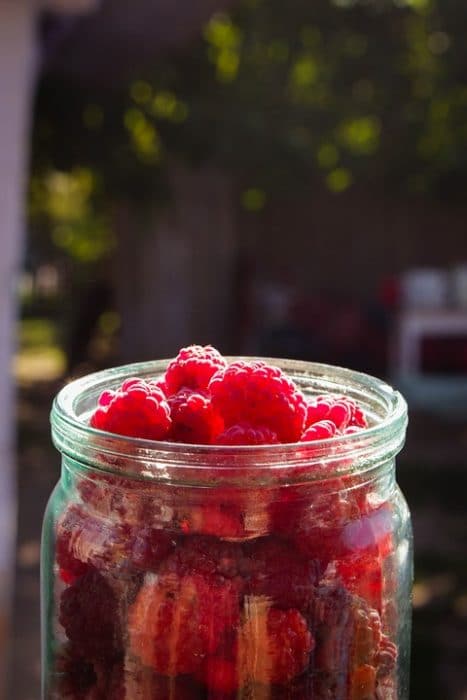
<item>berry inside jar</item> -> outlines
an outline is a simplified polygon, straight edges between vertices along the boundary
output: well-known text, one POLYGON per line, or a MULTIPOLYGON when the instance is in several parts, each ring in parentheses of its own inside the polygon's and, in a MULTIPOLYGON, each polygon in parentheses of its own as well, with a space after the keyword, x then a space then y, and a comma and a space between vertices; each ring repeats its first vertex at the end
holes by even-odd
POLYGON ((398 638, 396 517, 387 480, 353 468, 352 458, 341 453, 341 445, 350 440, 357 450, 375 419, 350 393, 321 392, 302 386, 275 364, 260 360, 227 360, 214 347, 189 346, 167 364, 164 374, 130 378, 102 391, 87 416, 92 435, 111 434, 127 441, 130 461, 132 440, 150 451, 172 445, 196 458, 197 476, 177 483, 168 466, 161 479, 142 472, 135 475, 119 469, 119 458, 108 457, 108 469, 78 469, 70 475, 71 493, 54 517, 53 606, 55 621, 53 682, 48 699, 81 700, 398 700, 398 638), (284 477, 274 455, 283 454, 291 465, 284 477), (216 457, 203 465, 202 454, 216 457))

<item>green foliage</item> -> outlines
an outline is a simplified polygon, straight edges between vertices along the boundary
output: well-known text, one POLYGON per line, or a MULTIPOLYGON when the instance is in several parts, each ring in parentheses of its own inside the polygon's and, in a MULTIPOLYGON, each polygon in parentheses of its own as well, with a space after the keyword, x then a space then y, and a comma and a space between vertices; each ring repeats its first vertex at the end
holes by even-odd
MULTIPOLYGON (((317 179, 338 194, 355 182, 372 182, 391 189, 462 195, 467 171, 467 47, 463 30, 467 24, 467 5, 456 0, 241 0, 231 14, 215 13, 195 43, 157 60, 152 71, 115 90, 98 94, 46 78, 38 97, 35 142, 35 166, 38 173, 91 171, 98 174, 106 196, 167 197, 166 177, 169 155, 192 162, 215 161, 237 177, 243 185, 241 204, 252 212, 262 208, 270 191, 294 189, 317 179)), ((69 227, 55 234, 63 245, 73 245, 69 227)), ((58 223, 60 218, 52 208, 48 212, 58 223)))
POLYGON ((39 176, 33 175, 30 186, 30 214, 35 223, 45 220, 55 246, 79 262, 84 263, 96 263, 113 248, 113 237, 106 217, 97 211, 94 200, 97 188, 96 178, 89 168, 77 167, 67 172, 51 169, 39 176))

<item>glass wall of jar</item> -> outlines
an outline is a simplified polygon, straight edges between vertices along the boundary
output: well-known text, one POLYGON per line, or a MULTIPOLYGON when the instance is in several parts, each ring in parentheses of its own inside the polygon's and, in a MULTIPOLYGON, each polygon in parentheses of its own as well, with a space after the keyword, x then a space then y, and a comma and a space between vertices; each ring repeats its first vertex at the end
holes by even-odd
POLYGON ((202 446, 155 442, 105 433, 89 427, 89 417, 102 390, 116 387, 128 376, 157 377, 165 371, 163 362, 132 365, 98 373, 70 383, 56 398, 52 413, 52 437, 62 456, 62 474, 46 511, 43 538, 43 700, 193 700, 276 700, 408 700, 412 565, 410 520, 406 504, 395 480, 395 458, 403 443, 407 418, 405 400, 386 384, 363 374, 323 365, 274 360, 308 396, 330 392, 351 397, 365 409, 369 428, 345 436, 307 443, 240 447, 202 446))

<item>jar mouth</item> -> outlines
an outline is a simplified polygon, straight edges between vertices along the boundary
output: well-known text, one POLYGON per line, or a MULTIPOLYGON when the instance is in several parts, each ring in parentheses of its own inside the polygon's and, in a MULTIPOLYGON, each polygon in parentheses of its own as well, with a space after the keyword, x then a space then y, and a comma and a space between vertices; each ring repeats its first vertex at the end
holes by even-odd
POLYGON ((329 393, 352 397, 364 408, 370 426, 352 434, 307 442, 280 444, 234 446, 189 444, 150 440, 107 433, 90 426, 89 419, 103 390, 116 388, 129 377, 160 378, 171 360, 161 360, 124 365, 90 374, 69 383, 56 395, 51 412, 52 437, 54 444, 61 453, 84 467, 142 479, 199 484, 207 486, 223 483, 244 484, 247 466, 249 482, 262 483, 296 481, 298 472, 301 480, 328 479, 332 476, 366 471, 393 458, 400 450, 404 442, 407 422, 407 405, 402 395, 385 382, 370 375, 340 367, 318 363, 272 358, 226 357, 228 362, 239 360, 261 360, 281 368, 307 396, 329 393))

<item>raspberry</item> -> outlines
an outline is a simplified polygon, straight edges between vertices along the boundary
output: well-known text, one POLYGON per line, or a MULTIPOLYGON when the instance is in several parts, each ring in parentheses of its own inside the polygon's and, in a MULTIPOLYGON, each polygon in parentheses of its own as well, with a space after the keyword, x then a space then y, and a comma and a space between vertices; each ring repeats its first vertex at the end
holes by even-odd
POLYGON ((78 522, 81 526, 81 509, 76 506, 72 506, 67 509, 62 517, 58 522, 56 526, 55 547, 56 561, 60 571, 60 577, 66 583, 71 583, 77 578, 86 573, 89 567, 86 561, 77 557, 73 544, 73 540, 76 534, 76 526, 78 522))
POLYGON ((378 612, 370 607, 362 600, 345 591, 343 587, 325 583, 319 587, 315 600, 314 623, 316 638, 316 650, 314 656, 314 668, 318 674, 328 674, 328 686, 334 690, 334 697, 348 697, 357 700, 374 700, 378 695, 378 679, 386 678, 395 666, 395 646, 381 633, 381 622, 378 612))
POLYGON ((317 397, 307 405, 307 409, 306 428, 325 420, 331 421, 340 432, 345 432, 349 426, 363 428, 367 425, 363 410, 358 406, 354 400, 349 397, 343 396, 337 397, 330 395, 325 395, 317 397))
POLYGON ((211 692, 222 694, 229 695, 238 689, 240 683, 239 678, 239 671, 235 660, 225 658, 220 656, 211 656, 206 659, 198 675, 199 679, 208 687, 211 692))
POLYGON ((90 564, 101 571, 119 567, 125 564, 130 550, 129 543, 131 539, 131 529, 127 526, 93 516, 86 512, 83 507, 76 504, 71 504, 57 525, 57 562, 62 571, 67 573, 69 581, 89 570, 90 564))
POLYGON ((344 435, 349 435, 357 433, 361 431, 362 429, 363 428, 356 425, 349 425, 344 431, 344 435))
POLYGON ((377 664, 378 665, 377 674, 378 679, 383 679, 390 675, 396 666, 397 660, 397 647, 387 636, 383 634, 376 658, 377 664))
POLYGON ((286 609, 293 608, 304 610, 311 604, 314 590, 320 571, 317 563, 308 559, 303 559, 296 554, 289 544, 276 538, 262 538, 244 546, 247 555, 246 566, 248 567, 247 588, 248 593, 257 596, 265 596, 274 606, 286 609))
POLYGON ((354 670, 350 677, 349 700, 372 700, 375 698, 376 684, 376 671, 374 667, 368 664, 363 664, 354 670))
POLYGON ((157 571, 161 562, 167 558, 174 548, 175 543, 169 532, 165 530, 148 527, 141 529, 137 528, 134 537, 131 542, 131 547, 130 556, 131 562, 134 567, 143 571, 157 571))
POLYGON ((181 349, 176 358, 171 361, 167 367, 164 380, 167 396, 169 396, 177 392, 182 388, 188 388, 199 391, 205 391, 212 376, 220 369, 224 368, 227 364, 225 360, 216 349, 209 345, 204 347, 197 345, 193 345, 181 349))
POLYGON ((59 698, 73 698, 73 700, 85 700, 88 696, 88 692, 97 682, 97 678, 93 664, 88 661, 78 654, 71 646, 67 646, 57 657, 55 661, 55 668, 57 673, 59 698))
POLYGON ((212 378, 209 385, 214 406, 223 417, 227 428, 245 422, 253 426, 267 427, 276 433, 280 442, 294 442, 299 439, 304 428, 306 413, 306 403, 304 397, 291 380, 277 367, 269 366, 261 361, 248 362, 238 361, 233 363, 224 370, 218 371, 212 378))
POLYGON ((124 672, 122 663, 117 663, 111 667, 107 664, 100 663, 95 665, 95 669, 97 677, 97 683, 95 691, 92 692, 90 696, 86 696, 86 700, 99 700, 104 697, 107 700, 126 700, 127 697, 124 680, 124 672))
POLYGON ((94 473, 81 478, 77 481, 76 488, 87 511, 100 517, 127 525, 140 525, 150 522, 160 522, 162 518, 162 512, 163 500, 160 494, 160 489, 154 484, 144 483, 136 479, 126 478, 120 476, 94 473))
POLYGON ((317 680, 312 673, 305 672, 293 679, 285 685, 273 685, 266 689, 265 696, 270 700, 334 700, 335 696, 320 694, 317 688, 317 680))
POLYGON ((172 441, 195 444, 211 444, 223 429, 223 421, 213 408, 210 399, 200 393, 187 389, 182 389, 168 399, 171 412, 172 425, 169 437, 172 441))
POLYGON ((347 551, 342 539, 344 529, 347 524, 360 516, 360 511, 351 491, 341 493, 342 486, 338 478, 328 482, 324 488, 320 483, 306 488, 283 488, 278 491, 276 499, 270 506, 273 531, 292 538, 299 552, 307 558, 318 559, 324 564, 347 551))
POLYGON ((386 502, 365 515, 347 524, 344 528, 341 540, 345 550, 339 554, 335 563, 336 573, 341 579, 347 589, 363 598, 374 608, 381 612, 382 608, 383 586, 383 561, 392 551, 392 513, 386 502))
POLYGON ((68 588, 63 591, 60 602, 59 620, 69 640, 73 645, 77 652, 89 660, 99 660, 106 661, 114 659, 122 652, 122 640, 118 614, 118 601, 112 588, 96 569, 91 570, 78 579, 68 588))
POLYGON ((141 571, 156 571, 161 563, 172 551, 175 545, 172 537, 167 530, 140 526, 132 527, 110 520, 93 516, 86 512, 82 506, 72 504, 66 511, 57 525, 56 545, 57 563, 60 568, 61 577, 66 583, 70 583, 87 571, 91 565, 102 572, 125 570, 129 564, 141 571))
POLYGON ((149 573, 128 614, 128 632, 132 653, 139 658, 144 665, 152 667, 158 673, 169 676, 197 672, 207 655, 215 652, 224 630, 238 624, 239 614, 238 587, 235 582, 217 577, 198 574, 180 575, 174 571, 158 576, 149 573))
POLYGON ((277 435, 273 430, 265 426, 259 426, 249 425, 245 423, 241 423, 232 426, 217 436, 215 443, 219 445, 248 445, 275 444, 279 442, 277 435))
POLYGON ((174 574, 178 576, 183 576, 198 573, 208 578, 212 576, 235 580, 239 583, 238 578, 242 573, 243 551, 240 545, 210 537, 193 535, 183 540, 180 545, 170 557, 163 564, 163 574, 174 574))
POLYGON ((98 700, 204 700, 206 696, 203 688, 195 682, 192 676, 185 676, 169 677, 155 673, 152 669, 142 666, 133 659, 127 657, 125 661, 124 696, 108 698, 106 695, 98 700))
POLYGON ((348 427, 353 427, 364 428, 368 426, 367 420, 363 411, 362 408, 357 405, 356 404, 348 427))
POLYGON ((190 508, 181 509, 179 515, 181 529, 186 534, 194 533, 206 535, 212 535, 224 539, 233 540, 240 539, 245 536, 245 527, 243 513, 239 504, 225 502, 227 503, 217 503, 210 505, 196 505, 190 508))
POLYGON ((358 595, 366 601, 374 608, 381 612, 382 604, 383 585, 382 568, 380 560, 372 553, 365 552, 359 553, 337 560, 335 564, 335 569, 336 575, 342 582, 345 586, 347 590, 358 595))
POLYGON ((337 430, 336 426, 332 421, 328 420, 323 420, 313 424, 305 430, 300 439, 302 442, 318 440, 325 439, 332 437, 336 434, 337 430))
POLYGON ((348 553, 355 553, 372 549, 383 557, 387 556, 391 552, 392 546, 393 514, 389 505, 387 502, 383 502, 375 508, 371 508, 367 513, 350 522, 345 526, 342 539, 348 553))
POLYGON ((155 440, 161 440, 167 436, 171 424, 170 409, 164 394, 155 382, 150 382, 140 379, 133 378, 125 381, 117 391, 105 391, 100 396, 98 406, 91 418, 91 426, 98 429, 117 434, 133 437, 155 440))
POLYGON ((271 607, 265 598, 252 596, 245 599, 245 618, 240 635, 239 648, 239 666, 244 676, 244 682, 255 682, 267 685, 271 683, 284 684, 303 672, 309 663, 310 653, 314 647, 314 640, 302 615, 296 609, 282 610, 271 607))

